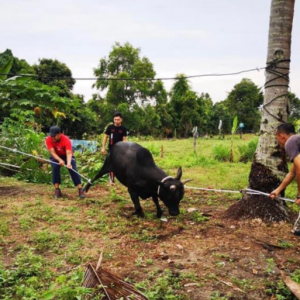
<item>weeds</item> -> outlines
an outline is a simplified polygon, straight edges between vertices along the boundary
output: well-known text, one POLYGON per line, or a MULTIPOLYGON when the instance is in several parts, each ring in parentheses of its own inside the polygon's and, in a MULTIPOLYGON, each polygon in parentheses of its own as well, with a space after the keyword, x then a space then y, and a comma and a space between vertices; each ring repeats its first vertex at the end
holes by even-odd
POLYGON ((156 273, 158 272, 151 272, 147 280, 144 281, 137 284, 136 285, 137 288, 142 290, 149 299, 150 300, 162 300, 160 299, 169 300, 183 300, 188 299, 186 295, 182 295, 178 292, 182 289, 182 281, 185 279, 179 274, 173 273, 171 270, 167 269, 161 274, 156 273))
POLYGON ((217 144, 212 150, 212 152, 213 158, 219 161, 228 162, 230 161, 230 148, 228 146, 221 144, 217 144))
POLYGON ((239 145, 238 148, 240 155, 239 161, 245 163, 253 160, 254 154, 256 150, 258 143, 258 138, 256 137, 247 144, 245 145, 239 145))

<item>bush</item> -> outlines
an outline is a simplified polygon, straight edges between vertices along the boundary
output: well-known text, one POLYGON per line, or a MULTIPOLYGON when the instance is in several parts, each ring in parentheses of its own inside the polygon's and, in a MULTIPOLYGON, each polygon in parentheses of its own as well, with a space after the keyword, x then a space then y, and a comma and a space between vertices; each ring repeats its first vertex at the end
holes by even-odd
POLYGON ((238 148, 240 155, 239 161, 241 162, 245 162, 252 161, 253 159, 254 154, 256 150, 258 143, 258 138, 256 138, 252 140, 246 145, 239 145, 238 148))
POLYGON ((222 144, 219 144, 214 147, 212 151, 213 157, 215 160, 222 161, 230 161, 230 147, 226 146, 222 144))

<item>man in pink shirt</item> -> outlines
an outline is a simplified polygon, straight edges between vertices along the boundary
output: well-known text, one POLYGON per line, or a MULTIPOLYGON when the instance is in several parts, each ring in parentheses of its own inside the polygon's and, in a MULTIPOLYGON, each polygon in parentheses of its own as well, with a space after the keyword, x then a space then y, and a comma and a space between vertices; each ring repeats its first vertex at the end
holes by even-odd
POLYGON ((52 126, 50 129, 49 135, 45 140, 47 148, 51 155, 50 159, 52 162, 51 164, 53 172, 52 173, 52 181, 54 185, 55 189, 54 197, 57 199, 62 196, 59 186, 61 184, 60 167, 66 165, 69 170, 74 185, 78 187, 79 198, 85 198, 85 196, 82 188, 81 179, 79 175, 75 172, 73 170, 77 171, 76 167, 76 163, 75 159, 73 155, 71 142, 69 138, 65 135, 61 133, 61 129, 57 126, 52 126))

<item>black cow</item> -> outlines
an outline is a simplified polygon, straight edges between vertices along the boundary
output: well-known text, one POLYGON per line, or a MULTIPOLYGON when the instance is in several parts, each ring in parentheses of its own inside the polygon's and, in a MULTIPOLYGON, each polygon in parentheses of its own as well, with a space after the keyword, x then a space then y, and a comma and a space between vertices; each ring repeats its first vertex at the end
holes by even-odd
POLYGON ((107 157, 102 168, 92 181, 85 186, 84 190, 87 192, 93 182, 109 172, 113 172, 119 181, 128 188, 128 191, 135 207, 135 214, 142 217, 144 214, 138 198, 146 199, 152 197, 157 209, 157 217, 162 217, 162 212, 158 200, 159 197, 169 210, 170 215, 175 216, 179 214, 179 203, 184 194, 184 184, 190 180, 180 182, 182 171, 181 166, 178 170, 175 178, 168 176, 164 171, 157 167, 149 150, 133 142, 120 142, 115 144, 110 153, 107 157))

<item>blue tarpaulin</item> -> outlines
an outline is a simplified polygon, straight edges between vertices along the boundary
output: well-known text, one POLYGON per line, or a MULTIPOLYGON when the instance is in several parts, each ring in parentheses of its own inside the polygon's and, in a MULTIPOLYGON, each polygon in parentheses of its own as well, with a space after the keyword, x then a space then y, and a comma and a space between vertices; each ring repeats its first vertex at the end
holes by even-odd
POLYGON ((78 151, 82 153, 88 150, 89 151, 93 153, 95 153, 97 150, 97 143, 96 141, 78 140, 71 140, 72 146, 73 151, 78 151))

